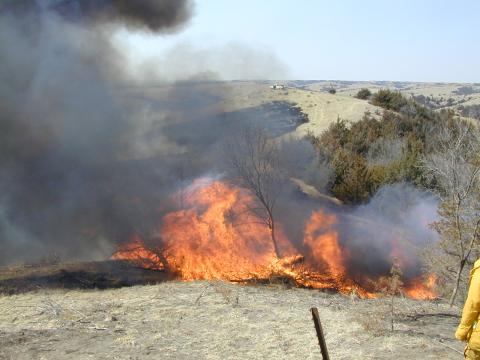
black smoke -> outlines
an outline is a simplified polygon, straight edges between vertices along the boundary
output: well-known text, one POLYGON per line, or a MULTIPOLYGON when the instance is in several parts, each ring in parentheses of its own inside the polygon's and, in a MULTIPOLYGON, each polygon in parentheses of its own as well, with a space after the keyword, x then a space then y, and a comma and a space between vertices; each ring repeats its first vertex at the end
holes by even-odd
POLYGON ((70 21, 84 22, 91 25, 95 23, 102 24, 110 23, 140 29, 146 29, 157 32, 162 31, 171 32, 186 24, 192 14, 192 7, 189 0, 137 0, 133 1, 123 0, 9 0, 0 6, 0 11, 12 13, 18 16, 23 16, 29 12, 35 13, 44 12, 55 13, 70 21))

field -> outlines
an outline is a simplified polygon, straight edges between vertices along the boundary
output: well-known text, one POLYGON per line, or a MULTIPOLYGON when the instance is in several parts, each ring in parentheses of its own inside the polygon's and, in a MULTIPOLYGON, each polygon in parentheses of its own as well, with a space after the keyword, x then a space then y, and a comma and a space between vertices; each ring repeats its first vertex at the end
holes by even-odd
MULTIPOLYGON (((414 96, 417 101, 433 109, 453 109, 459 116, 463 107, 480 105, 480 84, 385 82, 310 81, 285 81, 286 89, 273 90, 269 87, 274 82, 262 81, 234 81, 232 82, 204 82, 125 89, 118 93, 149 107, 149 117, 134 120, 144 122, 145 133, 153 133, 159 126, 158 122, 165 118, 165 108, 167 113, 177 106, 182 104, 180 118, 187 113, 198 121, 211 121, 216 115, 221 114, 221 118, 237 121, 256 116, 258 121, 264 121, 269 116, 265 111, 265 106, 277 103, 287 103, 296 107, 308 116, 308 122, 289 129, 288 133, 295 136, 302 136, 309 132, 319 136, 337 117, 354 122, 360 120, 367 111, 374 116, 380 116, 384 109, 370 104, 368 100, 361 100, 354 97, 361 88, 369 88, 373 94, 380 89, 390 89, 399 91, 408 97, 414 96), (336 89, 336 94, 329 94, 328 89, 336 89)), ((270 121, 280 121, 285 113, 277 112, 270 121)))
POLYGON ((451 309, 441 301, 415 301, 399 297, 395 299, 394 332, 390 328, 389 299, 363 300, 347 296, 305 289, 291 288, 281 285, 244 286, 221 282, 188 282, 168 281, 153 285, 140 285, 115 289, 61 289, 37 287, 34 291, 0 296, 0 359, 158 359, 317 359, 321 357, 309 309, 313 306, 318 307, 326 335, 326 339, 332 359, 459 359, 462 345, 454 340, 453 335, 458 320, 459 308, 451 309))
POLYGON ((250 108, 274 101, 283 101, 295 104, 301 108, 303 112, 308 115, 309 122, 299 126, 296 131, 296 135, 304 135, 308 132, 318 135, 327 128, 330 123, 334 121, 339 117, 353 121, 359 121, 367 110, 373 114, 381 109, 366 102, 344 94, 333 95, 323 91, 316 91, 304 88, 292 87, 290 86, 283 90, 271 90, 267 84, 249 83, 240 83, 233 85, 230 96, 226 101, 226 108, 234 110, 250 108))

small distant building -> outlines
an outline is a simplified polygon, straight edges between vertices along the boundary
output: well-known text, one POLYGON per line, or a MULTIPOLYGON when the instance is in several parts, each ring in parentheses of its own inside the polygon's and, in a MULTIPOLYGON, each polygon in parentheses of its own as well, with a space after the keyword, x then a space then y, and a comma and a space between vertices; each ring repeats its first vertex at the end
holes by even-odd
POLYGON ((270 88, 274 90, 286 89, 285 88, 286 86, 282 84, 276 84, 278 83, 271 85, 270 88))

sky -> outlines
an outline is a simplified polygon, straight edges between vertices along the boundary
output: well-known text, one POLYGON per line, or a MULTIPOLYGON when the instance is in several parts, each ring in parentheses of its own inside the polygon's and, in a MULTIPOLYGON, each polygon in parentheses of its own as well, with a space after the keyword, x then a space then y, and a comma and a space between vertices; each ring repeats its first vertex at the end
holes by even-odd
POLYGON ((174 63, 186 67, 196 64, 191 71, 209 71, 224 79, 243 78, 326 80, 379 80, 445 82, 480 82, 480 0, 404 0, 400 1, 364 0, 196 0, 194 17, 182 31, 175 34, 157 36, 145 34, 122 32, 119 37, 134 67, 151 60, 170 64, 164 68, 165 74, 183 70, 174 70, 174 63))

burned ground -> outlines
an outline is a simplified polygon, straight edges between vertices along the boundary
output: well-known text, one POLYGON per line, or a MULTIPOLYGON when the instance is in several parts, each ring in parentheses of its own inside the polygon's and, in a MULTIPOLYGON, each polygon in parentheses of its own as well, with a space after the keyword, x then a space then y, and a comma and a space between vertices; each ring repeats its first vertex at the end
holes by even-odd
POLYGON ((167 274, 162 271, 158 271, 137 267, 126 261, 117 260, 119 261, 106 260, 108 261, 86 262, 54 263, 40 263, 0 268, 0 294, 9 295, 24 293, 44 289, 106 289, 137 285, 152 284, 171 279, 171 275, 167 274))

